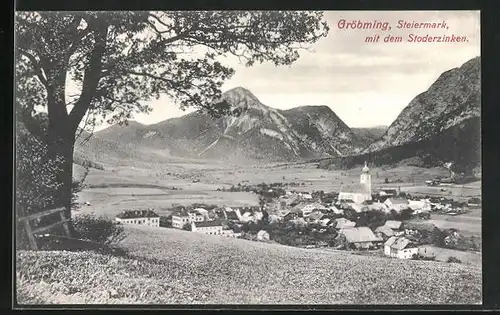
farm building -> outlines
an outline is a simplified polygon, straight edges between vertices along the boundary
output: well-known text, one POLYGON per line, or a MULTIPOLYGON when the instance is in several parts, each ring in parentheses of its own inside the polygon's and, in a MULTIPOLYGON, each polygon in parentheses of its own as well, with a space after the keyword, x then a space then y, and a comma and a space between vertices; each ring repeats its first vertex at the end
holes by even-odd
POLYGON ((339 232, 339 235, 343 240, 345 248, 358 249, 367 249, 375 247, 384 240, 375 236, 370 228, 366 227, 360 227, 358 228, 352 228, 344 229, 339 232))
POLYGON ((387 207, 390 210, 394 210, 398 212, 399 212, 405 209, 408 209, 409 205, 409 201, 403 198, 388 198, 384 203, 387 207))
POLYGON ((384 254, 387 256, 400 259, 412 259, 413 255, 418 254, 419 250, 417 246, 408 239, 404 237, 397 237, 393 236, 388 239, 384 244, 384 254))
POLYGON ((356 223, 347 219, 343 218, 339 218, 334 220, 336 223, 335 228, 339 230, 341 229, 354 228, 356 225, 356 223))
POLYGON ((202 233, 210 235, 222 235, 223 233, 223 228, 222 224, 219 220, 215 220, 213 221, 191 222, 191 231, 194 232, 202 233))
POLYGON ((151 209, 145 210, 127 210, 117 215, 115 219, 117 223, 130 224, 146 225, 150 226, 159 227, 159 221, 160 217, 151 209))
POLYGON ((381 226, 375 229, 375 235, 384 239, 387 239, 393 236, 394 236, 395 232, 389 227, 385 225, 383 226, 381 226))
POLYGON ((413 210, 415 214, 426 212, 430 212, 431 210, 431 204, 429 200, 422 199, 422 200, 415 201, 417 200, 410 200, 408 206, 411 210, 413 210))
POLYGON ((390 228, 394 231, 398 231, 401 230, 402 226, 402 222, 400 221, 391 220, 387 220, 384 225, 390 228))

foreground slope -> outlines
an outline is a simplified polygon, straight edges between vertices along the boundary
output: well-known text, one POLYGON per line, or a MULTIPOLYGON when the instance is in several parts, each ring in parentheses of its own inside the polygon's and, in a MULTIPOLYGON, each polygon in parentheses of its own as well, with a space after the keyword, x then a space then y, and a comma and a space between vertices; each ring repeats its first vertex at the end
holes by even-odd
POLYGON ((105 256, 90 252, 79 253, 61 252, 19 252, 17 256, 17 294, 19 303, 144 303, 167 304, 197 303, 208 304, 396 304, 481 303, 481 269, 472 266, 420 261, 409 261, 353 255, 347 252, 331 252, 324 250, 308 250, 279 245, 254 242, 162 228, 138 227, 127 227, 127 237, 123 244, 130 252, 127 258, 105 256))

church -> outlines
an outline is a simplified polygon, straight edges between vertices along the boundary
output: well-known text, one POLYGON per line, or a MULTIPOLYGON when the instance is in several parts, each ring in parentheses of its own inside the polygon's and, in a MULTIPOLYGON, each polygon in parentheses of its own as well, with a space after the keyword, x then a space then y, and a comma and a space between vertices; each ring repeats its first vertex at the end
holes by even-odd
POLYGON ((344 201, 352 201, 355 203, 360 204, 367 200, 372 200, 372 196, 371 179, 370 171, 368 167, 366 161, 360 177, 360 183, 358 184, 342 187, 339 193, 338 198, 339 202, 344 201))

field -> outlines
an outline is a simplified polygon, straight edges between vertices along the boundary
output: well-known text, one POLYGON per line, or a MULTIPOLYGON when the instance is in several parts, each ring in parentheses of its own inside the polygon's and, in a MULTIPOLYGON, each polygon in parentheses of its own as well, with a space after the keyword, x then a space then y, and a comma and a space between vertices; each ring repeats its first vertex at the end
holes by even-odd
POLYGON ((91 252, 28 252, 21 251, 17 253, 17 299, 20 304, 38 303, 49 304, 69 303, 74 304, 94 303, 121 304, 348 304, 481 304, 481 268, 471 265, 423 261, 405 261, 322 250, 311 250, 200 234, 170 229, 140 226, 130 227, 126 230, 128 236, 122 245, 131 251, 128 257, 106 256, 91 252))
POLYGON ((482 256, 480 252, 463 251, 444 248, 440 248, 438 247, 425 245, 425 246, 420 247, 420 251, 426 249, 425 254, 434 254, 436 257, 436 261, 445 262, 447 261, 449 257, 455 257, 461 260, 462 264, 472 265, 476 266, 480 268, 482 265, 482 256))
MULTIPOLYGON (((114 215, 118 209, 136 207, 168 208, 173 204, 187 204, 198 202, 225 205, 258 205, 258 199, 255 195, 248 193, 232 193, 218 192, 217 189, 228 188, 239 183, 253 184, 279 182, 287 183, 296 182, 302 185, 291 189, 310 190, 339 191, 343 185, 359 182, 360 169, 354 169, 346 171, 318 169, 314 163, 298 164, 237 165, 225 164, 221 162, 167 160, 163 163, 156 163, 121 161, 112 164, 104 162, 105 170, 91 169, 85 183, 95 188, 87 188, 80 195, 80 201, 87 201, 91 203, 91 207, 84 207, 85 211, 99 212, 108 215, 114 215)), ((437 176, 447 176, 447 170, 440 168, 427 169, 410 166, 399 166, 394 168, 375 168, 371 170, 373 189, 386 188, 397 188, 415 194, 443 195, 447 197, 451 195, 457 199, 480 195, 480 186, 476 183, 458 187, 446 187, 447 191, 443 193, 440 188, 424 186, 424 181, 437 176), (384 184, 387 177, 389 184, 384 184)), ((81 178, 83 169, 75 164, 74 171, 75 178, 81 178)))
POLYGON ((475 209, 470 212, 465 214, 454 216, 447 215, 443 214, 431 214, 431 219, 424 221, 435 224, 438 228, 443 229, 447 229, 454 228, 459 230, 461 234, 467 237, 473 236, 477 238, 481 238, 481 224, 480 209, 475 209))

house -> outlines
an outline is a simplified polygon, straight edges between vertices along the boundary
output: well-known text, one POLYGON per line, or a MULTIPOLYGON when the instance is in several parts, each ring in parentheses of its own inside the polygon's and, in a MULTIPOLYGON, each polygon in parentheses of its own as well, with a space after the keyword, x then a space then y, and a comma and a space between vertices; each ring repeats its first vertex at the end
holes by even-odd
POLYGON ((156 227, 160 227, 159 222, 160 218, 151 208, 146 210, 127 210, 121 213, 116 216, 115 221, 124 224, 129 224, 146 225, 156 227))
POLYGON ((183 227, 186 223, 190 223, 190 217, 187 211, 182 209, 183 210, 178 210, 173 213, 172 216, 172 227, 180 229, 184 228, 183 227))
POLYGON ((399 212, 405 209, 408 209, 409 201, 403 198, 388 198, 384 203, 387 207, 390 210, 394 210, 397 212, 399 212))
POLYGON ((193 211, 188 211, 189 221, 190 222, 198 222, 205 221, 205 216, 201 213, 195 210, 191 210, 193 211))
POLYGON ((270 240, 270 236, 268 232, 264 230, 260 230, 257 234, 257 240, 260 241, 268 241, 270 240))
POLYGON ((230 238, 239 238, 241 236, 241 232, 236 233, 231 229, 224 230, 223 228, 221 235, 230 238))
POLYGON ((398 194, 396 189, 383 189, 379 191, 378 194, 381 197, 386 197, 390 198, 392 197, 396 197, 397 195, 398 194))
POLYGON ((350 203, 349 206, 349 208, 357 212, 358 213, 365 211, 368 209, 366 205, 355 203, 350 203))
POLYGON ((336 214, 343 214, 344 211, 343 210, 338 208, 334 205, 330 205, 327 209, 329 211, 331 211, 335 213, 336 214))
POLYGON ((393 231, 397 231, 401 229, 402 223, 401 221, 389 220, 387 220, 384 225, 392 229, 393 231))
POLYGON ((208 220, 209 218, 209 211, 204 208, 198 207, 200 208, 195 208, 193 211, 198 213, 204 216, 205 220, 208 220))
POLYGON ((322 205, 323 204, 317 203, 310 203, 312 204, 307 204, 303 206, 299 205, 298 207, 301 209, 304 216, 308 216, 312 211, 317 210, 323 210, 327 208, 322 205))
POLYGON ((386 256, 401 259, 411 259, 414 255, 418 255, 419 249, 416 245, 408 239, 404 237, 399 237, 393 236, 387 240, 384 244, 384 253, 386 256))
POLYGON ((394 236, 395 232, 389 227, 385 225, 379 227, 377 227, 374 232, 375 232, 375 235, 384 239, 387 239, 393 236, 394 236))
POLYGON ((341 229, 354 228, 356 225, 356 223, 347 219, 343 218, 339 218, 334 220, 336 223, 335 228, 339 230, 341 229))
POLYGON ((375 236, 371 229, 367 227, 361 227, 357 228, 342 229, 340 234, 343 238, 344 244, 346 248, 363 249, 368 249, 374 247, 384 241, 380 238, 375 236))
POLYGON ((422 200, 409 200, 408 207, 412 210, 413 210, 415 214, 427 212, 430 212, 431 210, 431 205, 430 201, 425 199, 420 199, 422 200))
POLYGON ((316 222, 316 223, 320 221, 325 215, 325 214, 320 211, 313 211, 307 218, 307 220, 310 222, 316 222))
POLYGON ((192 232, 203 233, 209 235, 222 235, 223 233, 223 228, 222 224, 219 220, 215 220, 213 221, 212 221, 191 222, 191 230, 192 232))

